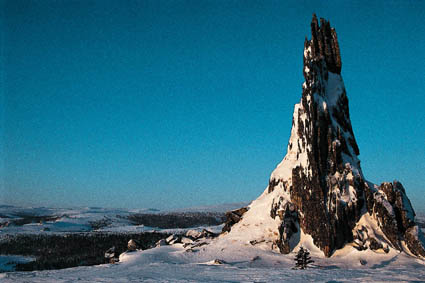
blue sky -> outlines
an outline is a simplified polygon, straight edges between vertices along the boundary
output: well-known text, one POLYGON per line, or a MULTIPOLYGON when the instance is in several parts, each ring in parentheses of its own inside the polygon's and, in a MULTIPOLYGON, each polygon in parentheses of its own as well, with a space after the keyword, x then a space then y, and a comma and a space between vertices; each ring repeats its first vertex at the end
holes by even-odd
POLYGON ((301 98, 303 42, 309 31, 312 14, 327 18, 337 30, 343 63, 342 72, 348 94, 353 127, 360 149, 363 173, 370 181, 378 183, 398 179, 403 183, 416 210, 425 210, 425 110, 423 63, 425 59, 424 1, 374 1, 368 4, 351 1, 199 1, 2 1, 1 33, 2 39, 1 69, 3 170, 0 202, 18 205, 62 206, 153 207, 164 209, 253 200, 265 189, 271 172, 284 156, 290 132, 293 107, 301 98))

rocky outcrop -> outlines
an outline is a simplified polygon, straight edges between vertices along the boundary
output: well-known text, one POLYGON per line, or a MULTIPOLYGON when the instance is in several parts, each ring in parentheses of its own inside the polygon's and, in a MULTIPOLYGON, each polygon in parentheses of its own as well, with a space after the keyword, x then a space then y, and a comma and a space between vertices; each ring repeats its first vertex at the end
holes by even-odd
POLYGON ((410 252, 417 256, 425 256, 425 245, 419 232, 420 230, 418 226, 415 222, 415 213, 411 204, 407 196, 404 188, 400 182, 394 181, 393 183, 385 182, 378 187, 370 184, 366 187, 365 194, 367 198, 366 206, 369 214, 374 216, 379 226, 394 247, 399 250, 402 250, 402 241, 404 241, 410 252))
POLYGON ((232 226, 240 221, 242 217, 242 215, 248 211, 248 207, 244 207, 236 210, 226 212, 226 218, 225 225, 222 229, 222 233, 226 232, 230 232, 232 226))
MULTIPOLYGON (((424 244, 414 219, 415 214, 404 189, 400 182, 387 183, 377 186, 365 180, 358 157, 360 152, 351 125, 348 100, 341 73, 341 56, 336 32, 325 19, 320 19, 320 24, 314 14, 311 24, 311 39, 304 42, 303 73, 305 80, 303 84, 301 102, 295 105, 292 123, 291 135, 287 149, 287 154, 271 175, 268 187, 261 196, 250 205, 250 210, 257 213, 248 213, 251 218, 241 225, 247 227, 258 219, 257 228, 273 232, 251 233, 264 236, 249 242, 272 241, 282 254, 291 252, 299 238, 300 231, 311 236, 315 245, 321 249, 326 256, 331 256, 334 251, 353 241, 357 242, 357 249, 388 250, 387 241, 370 236, 359 238, 358 230, 354 229, 364 214, 368 213, 379 228, 378 234, 384 234, 392 248, 403 251, 403 241, 411 253, 420 256, 425 256, 424 244), (269 212, 262 212, 265 203, 269 203, 269 212), (264 221, 268 217, 272 218, 270 222, 264 221)), ((226 224, 222 231, 230 231, 231 226, 240 221, 246 210, 228 212, 226 224)))

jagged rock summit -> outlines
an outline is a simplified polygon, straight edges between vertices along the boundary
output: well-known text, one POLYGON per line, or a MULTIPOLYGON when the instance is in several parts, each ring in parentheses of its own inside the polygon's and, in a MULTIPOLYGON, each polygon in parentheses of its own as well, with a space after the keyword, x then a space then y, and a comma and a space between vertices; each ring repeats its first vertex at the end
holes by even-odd
POLYGON ((397 181, 375 185, 365 179, 358 159, 359 149, 355 139, 350 119, 347 95, 341 75, 341 56, 336 32, 325 19, 319 19, 314 14, 311 24, 311 39, 304 42, 303 71, 305 81, 302 87, 302 99, 294 108, 291 134, 287 149, 287 154, 271 175, 268 186, 261 196, 252 202, 248 208, 227 213, 228 220, 222 236, 234 240, 248 240, 252 245, 261 244, 286 254, 303 242, 310 241, 327 256, 349 243, 359 250, 367 249, 387 251, 391 248, 425 258, 425 253, 423 236, 415 221, 415 213, 402 185, 397 181))

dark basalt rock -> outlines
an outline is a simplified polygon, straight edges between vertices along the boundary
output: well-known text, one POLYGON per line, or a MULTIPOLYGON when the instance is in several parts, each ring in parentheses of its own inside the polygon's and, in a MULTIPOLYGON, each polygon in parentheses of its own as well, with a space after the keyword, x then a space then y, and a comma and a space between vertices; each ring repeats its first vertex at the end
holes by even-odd
POLYGON ((284 210, 279 210, 278 216, 282 220, 281 224, 279 228, 279 233, 280 237, 276 242, 277 247, 279 248, 280 252, 286 254, 291 251, 290 242, 289 242, 293 235, 299 232, 298 221, 298 215, 294 205, 290 203, 287 203, 284 210))
POLYGON ((339 46, 335 29, 330 27, 330 23, 322 18, 320 20, 320 27, 316 16, 314 13, 313 18, 311 25, 312 41, 312 57, 316 59, 325 59, 328 70, 334 73, 340 74, 341 70, 342 63, 341 62, 339 46))
POLYGON ((248 211, 248 207, 244 207, 236 210, 226 212, 226 218, 225 225, 222 229, 222 233, 226 232, 230 232, 232 226, 240 221, 244 213, 248 211))
POLYGON ((389 249, 384 247, 383 245, 374 238, 369 238, 369 248, 373 251, 382 250, 386 253, 390 252, 389 251, 389 249))
POLYGON ((396 249, 401 250, 400 241, 397 224, 393 208, 390 203, 386 199, 386 195, 382 191, 372 188, 368 186, 365 191, 365 193, 368 199, 367 203, 368 205, 367 207, 369 214, 374 216, 378 223, 378 225, 396 249))

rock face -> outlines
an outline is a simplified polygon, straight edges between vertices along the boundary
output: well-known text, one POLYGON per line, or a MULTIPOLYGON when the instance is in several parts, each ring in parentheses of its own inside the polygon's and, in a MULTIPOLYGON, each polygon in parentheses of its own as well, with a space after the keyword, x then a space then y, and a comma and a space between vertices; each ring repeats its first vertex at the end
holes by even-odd
MULTIPOLYGON (((350 119, 348 100, 341 74, 342 65, 338 41, 335 29, 331 27, 328 21, 320 18, 320 24, 314 14, 311 24, 311 39, 304 42, 303 73, 305 80, 302 87, 302 97, 300 103, 295 105, 291 133, 286 155, 271 175, 268 187, 260 197, 251 204, 248 210, 229 212, 224 232, 239 233, 246 227, 260 219, 256 229, 268 229, 276 232, 264 237, 272 240, 282 253, 289 253, 300 240, 300 233, 311 236, 313 242, 327 256, 331 256, 334 251, 353 241, 358 234, 355 228, 365 213, 369 214, 381 231, 394 249, 403 250, 403 240, 410 252, 419 256, 425 256, 424 244, 420 239, 420 230, 414 220, 415 215, 404 188, 399 182, 387 183, 377 186, 365 180, 358 157, 359 149, 355 139, 350 119), (233 232, 233 225, 238 226, 239 232, 233 232), (267 216, 263 210, 268 207, 267 216)), ((385 247, 374 238, 368 238, 367 246, 377 249, 385 247)), ((261 235, 260 231, 251 235, 261 235)))
POLYGON ((230 231, 232 226, 238 222, 239 222, 242 216, 248 209, 245 207, 235 210, 226 212, 226 219, 224 227, 222 228, 222 232, 228 232, 230 231))

